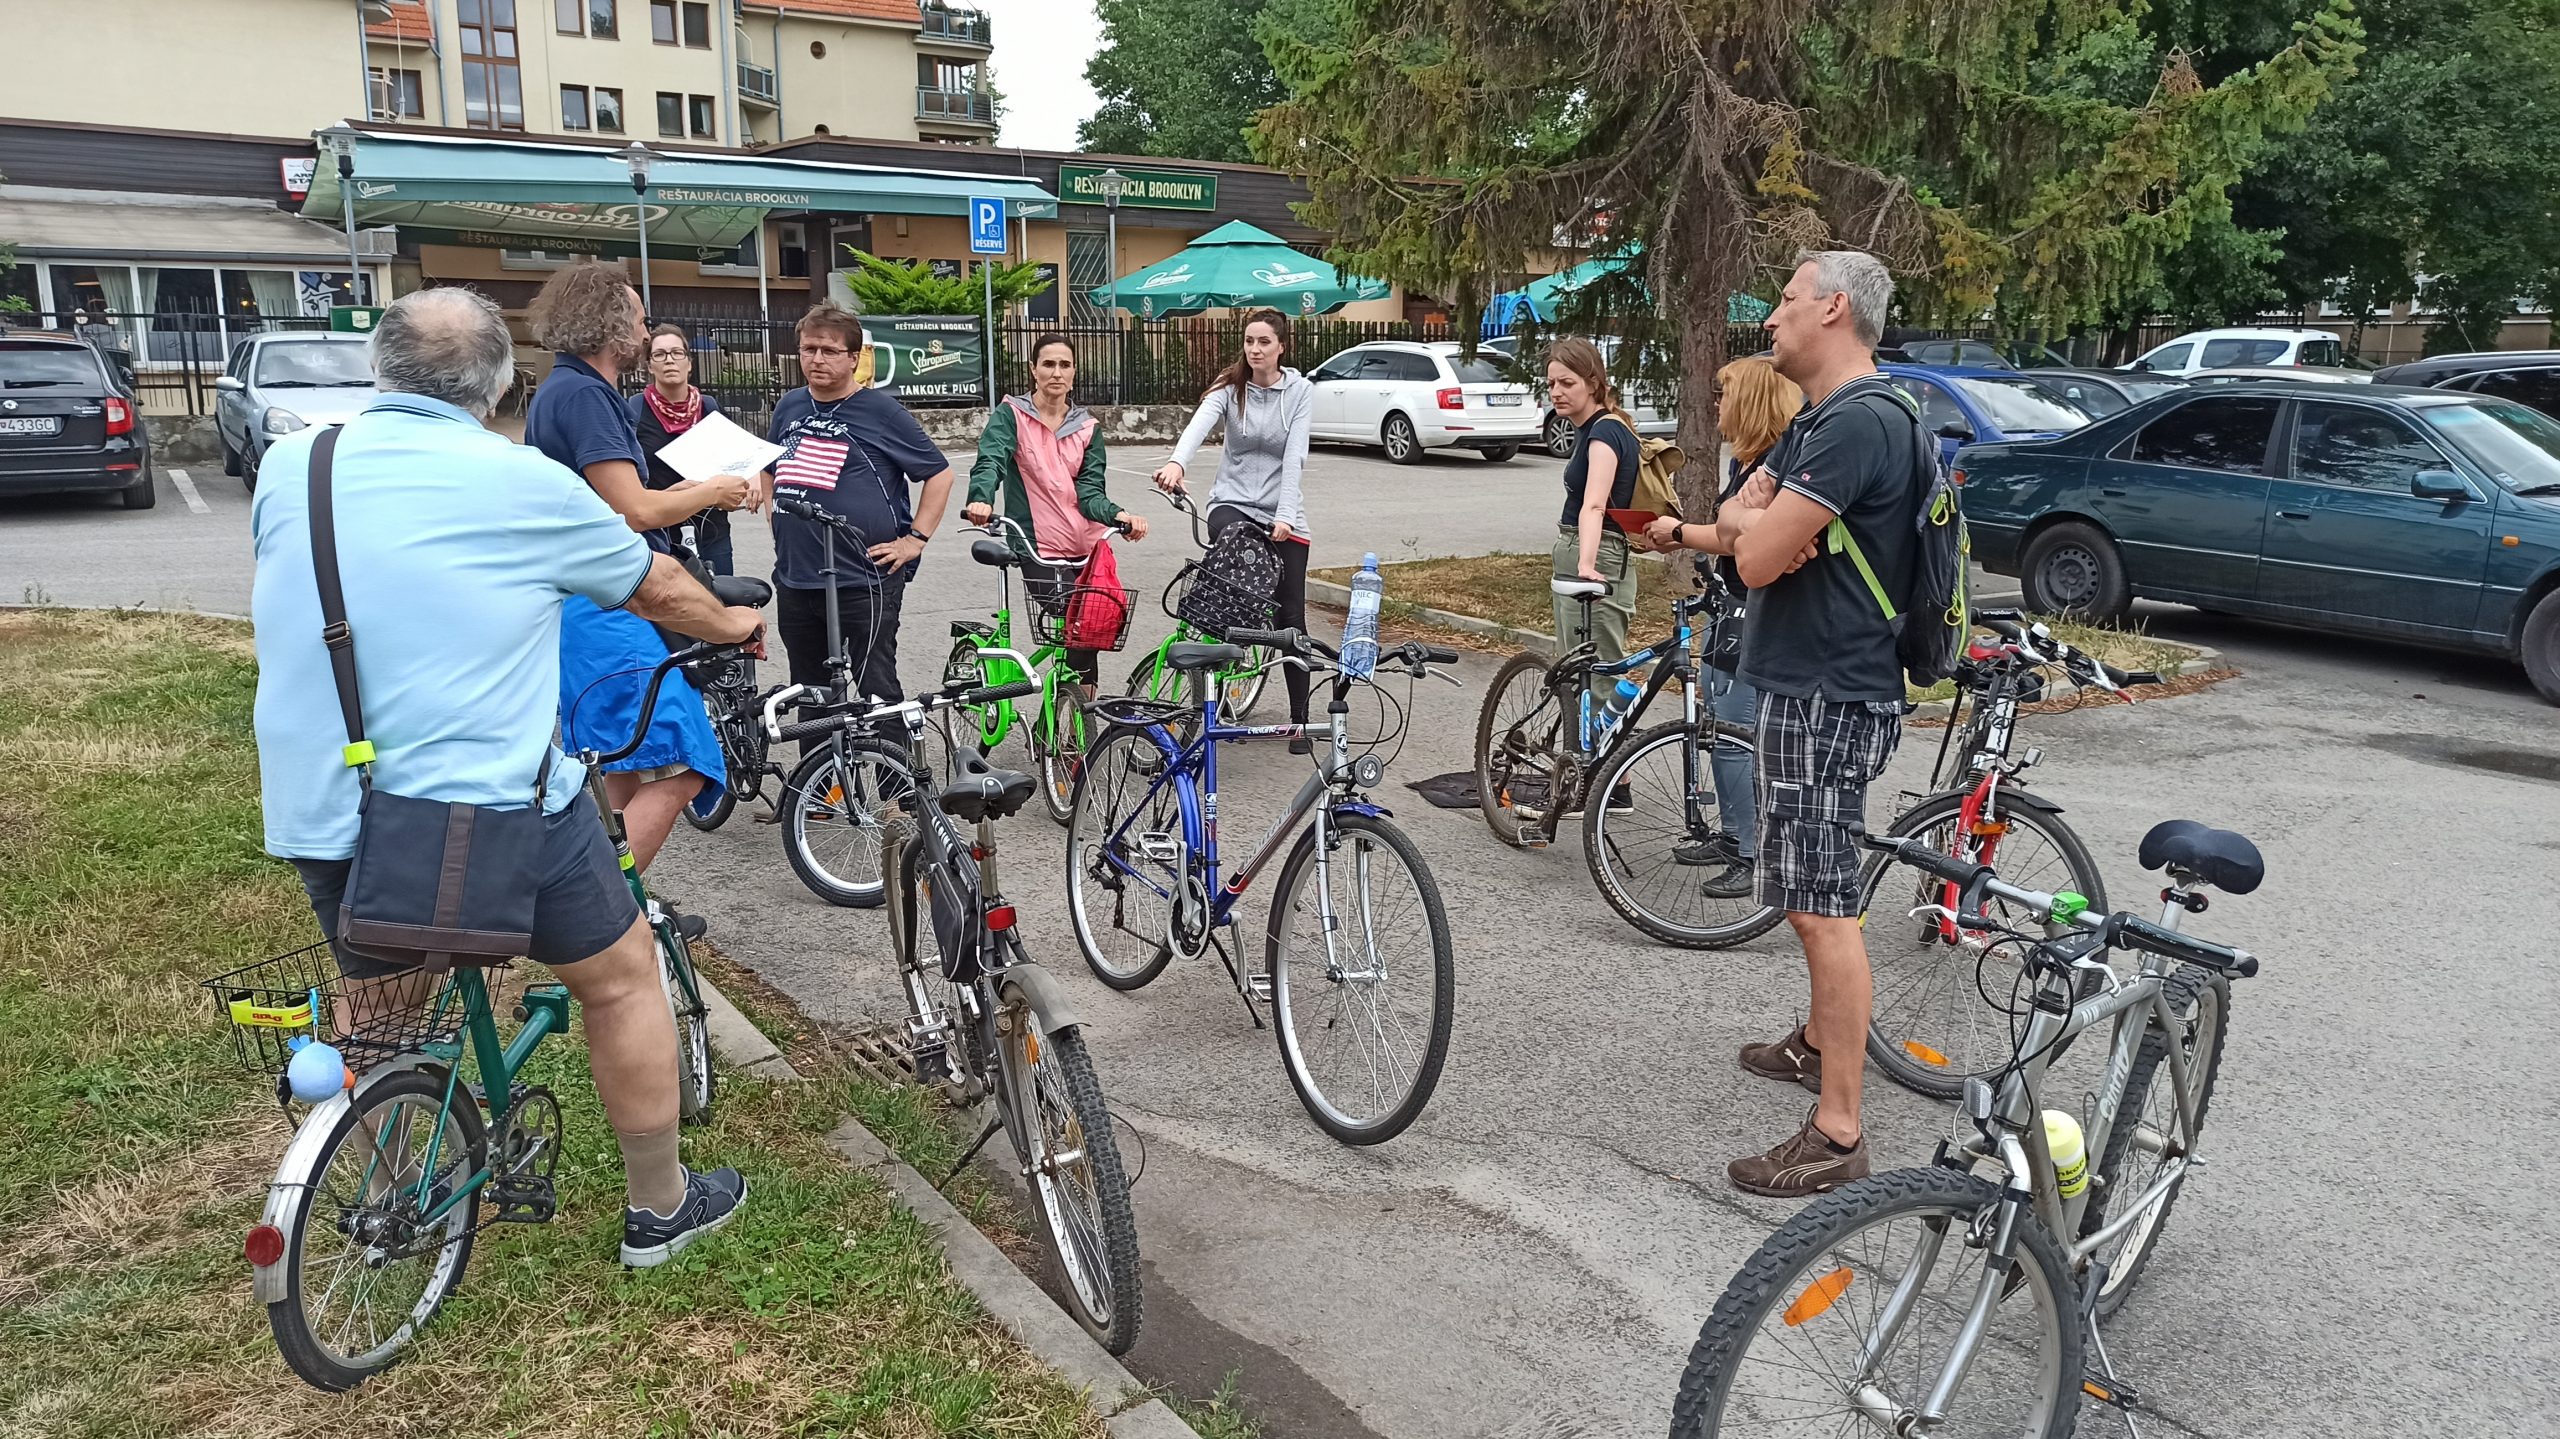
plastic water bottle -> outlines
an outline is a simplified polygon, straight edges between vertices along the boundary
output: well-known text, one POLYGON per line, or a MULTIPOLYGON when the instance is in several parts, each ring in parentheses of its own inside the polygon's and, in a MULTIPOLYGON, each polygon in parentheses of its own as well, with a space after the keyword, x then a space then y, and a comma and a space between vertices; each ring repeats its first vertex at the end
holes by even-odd
POLYGON ((1351 595, 1340 648, 1341 667, 1347 675, 1364 678, 1373 675, 1378 656, 1378 623, 1383 595, 1383 579, 1376 554, 1367 553, 1351 584, 1351 595))
POLYGON ((2041 1115, 2051 1159, 2054 1167, 2057 1190, 2065 1198, 2077 1197, 2087 1189, 2088 1181, 2084 1135, 2075 1118, 2068 1113, 2047 1109, 2041 1115))
POLYGON ((1643 692, 1643 687, 1627 676, 1620 676, 1603 706, 1595 727, 1595 742, 1604 739, 1620 725, 1631 711, 1643 692))

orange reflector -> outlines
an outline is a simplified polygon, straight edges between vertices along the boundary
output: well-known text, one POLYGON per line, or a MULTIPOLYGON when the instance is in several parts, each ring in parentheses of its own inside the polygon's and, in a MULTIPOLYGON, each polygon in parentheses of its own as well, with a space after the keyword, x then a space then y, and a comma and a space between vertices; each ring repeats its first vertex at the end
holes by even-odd
POLYGON ((1947 1056, 1935 1049, 1915 1041, 1905 1040, 1902 1046, 1910 1055, 1934 1067, 1946 1067, 1950 1062, 1947 1056))
POLYGON ((2113 1403, 2114 1394, 2092 1381, 2084 1380, 2083 1387, 2084 1393, 2103 1402, 2113 1403))
POLYGON ((1998 837, 2006 834, 2010 827, 2005 821, 1977 821, 1971 828, 1971 833, 1978 837, 1998 837))
POLYGON ((843 792, 841 784, 831 784, 826 794, 826 801, 830 806, 841 805, 843 797, 843 792))
POLYGON ((1799 1326, 1825 1313, 1848 1288, 1852 1280, 1852 1271, 1844 1267, 1824 1276, 1807 1286, 1787 1308, 1782 1315, 1783 1322, 1790 1327, 1799 1326))
POLYGON ((1031 1064, 1037 1064, 1040 1056, 1040 1038, 1036 1029, 1026 1034, 1026 1048, 1027 1062, 1031 1064))

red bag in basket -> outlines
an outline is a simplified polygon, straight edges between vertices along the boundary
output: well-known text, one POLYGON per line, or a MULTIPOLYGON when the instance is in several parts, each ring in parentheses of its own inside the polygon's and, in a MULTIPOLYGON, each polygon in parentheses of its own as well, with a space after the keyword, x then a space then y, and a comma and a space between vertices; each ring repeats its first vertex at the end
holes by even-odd
POLYGON ((1078 589, 1071 595, 1066 616, 1065 646, 1075 649, 1111 650, 1118 646, 1130 617, 1127 593, 1119 586, 1115 555, 1107 541, 1097 545, 1085 567, 1078 589))

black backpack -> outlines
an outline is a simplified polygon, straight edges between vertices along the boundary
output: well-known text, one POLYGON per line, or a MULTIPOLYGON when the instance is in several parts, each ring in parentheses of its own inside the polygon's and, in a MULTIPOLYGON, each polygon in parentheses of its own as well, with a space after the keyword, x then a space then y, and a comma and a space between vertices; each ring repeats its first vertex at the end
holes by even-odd
POLYGON ((1921 497, 1914 528, 1914 561, 1909 589, 1902 595, 1890 595, 1843 520, 1835 518, 1825 530, 1825 552, 1849 557, 1894 630, 1898 657, 1912 686, 1926 688, 1953 676, 1972 632, 1967 591, 1970 549, 1969 536, 1957 492, 1937 460, 1938 443, 1924 429, 1916 403, 1878 375, 1853 381, 1830 400, 1878 395, 1889 399, 1910 419, 1915 439, 1914 485, 1921 497))
POLYGON ((1190 583, 1175 603, 1176 616, 1209 637, 1222 640, 1231 628, 1269 628, 1275 612, 1274 599, 1281 579, 1282 563, 1265 526, 1236 520, 1219 533, 1204 556, 1187 567, 1190 583))

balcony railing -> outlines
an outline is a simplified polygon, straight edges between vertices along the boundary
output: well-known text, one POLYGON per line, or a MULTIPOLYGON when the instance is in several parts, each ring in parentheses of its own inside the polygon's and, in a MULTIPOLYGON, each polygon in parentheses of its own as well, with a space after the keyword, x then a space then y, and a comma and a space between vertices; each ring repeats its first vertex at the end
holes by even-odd
POLYGON ((993 126, 996 122, 993 110, 993 97, 985 92, 940 89, 920 86, 917 91, 917 117, 921 120, 941 121, 993 126))
POLYGON ((990 16, 976 11, 954 10, 931 4, 921 7, 922 24, 919 38, 980 47, 992 47, 992 22, 990 16))
POLYGON ((776 70, 741 60, 737 64, 737 85, 741 99, 769 106, 778 106, 778 83, 776 70))

